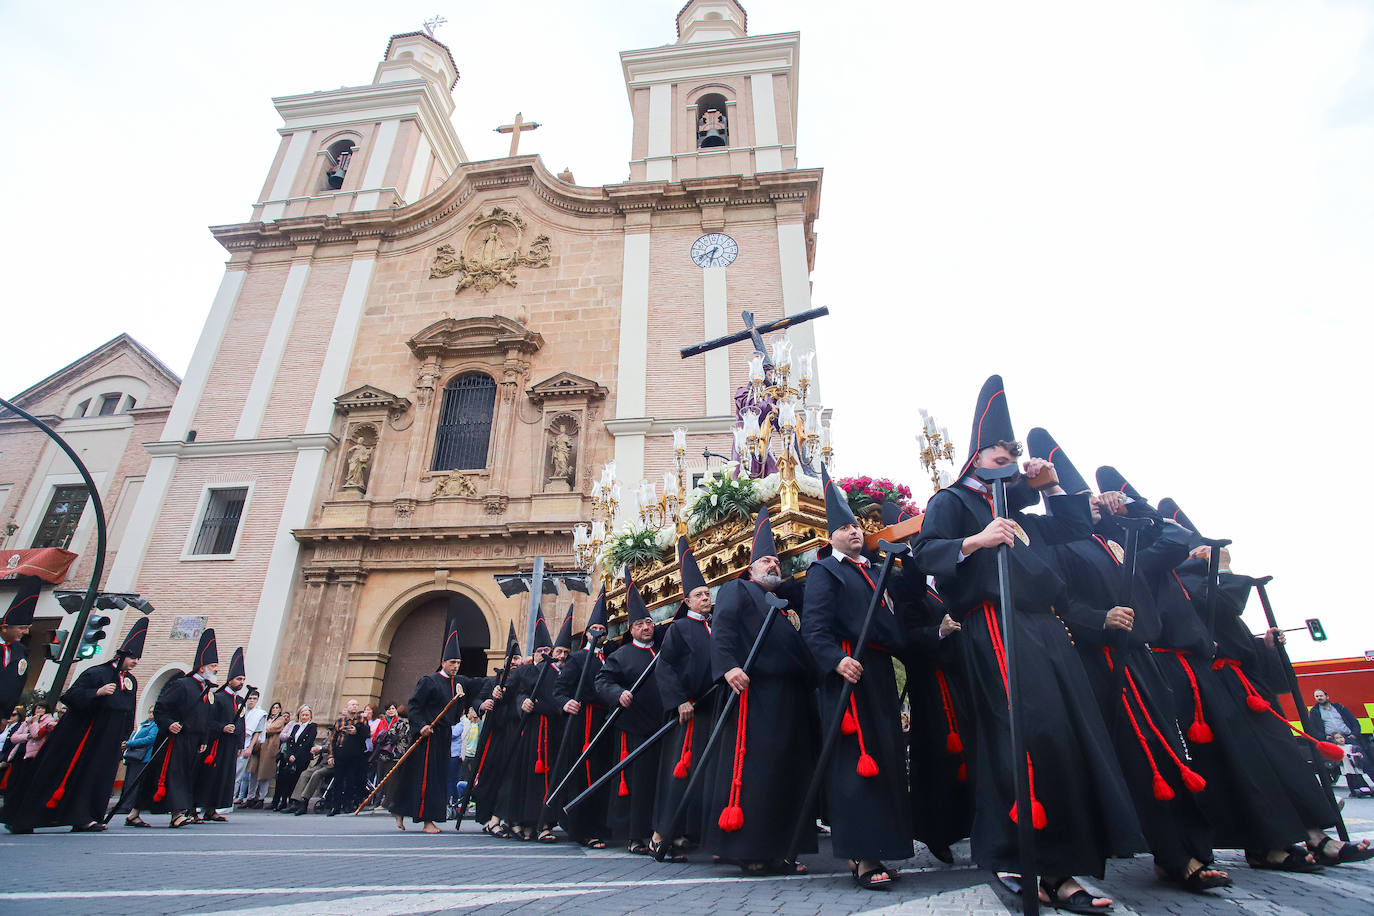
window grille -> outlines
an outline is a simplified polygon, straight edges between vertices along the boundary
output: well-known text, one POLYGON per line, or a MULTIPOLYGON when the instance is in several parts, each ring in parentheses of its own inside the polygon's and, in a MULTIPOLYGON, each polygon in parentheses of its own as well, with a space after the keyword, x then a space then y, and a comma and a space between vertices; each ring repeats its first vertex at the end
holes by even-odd
POLYGON ((232 552, 248 491, 247 487, 211 489, 206 507, 194 545, 191 551, 192 555, 226 555, 232 552))
POLYGON ((449 382, 445 389, 437 431, 432 470, 481 469, 486 468, 490 434, 497 386, 493 379, 485 374, 473 372, 461 375, 449 382))
POLYGON ((85 485, 56 486, 46 512, 31 546, 35 548, 67 548, 78 526, 89 496, 85 485))

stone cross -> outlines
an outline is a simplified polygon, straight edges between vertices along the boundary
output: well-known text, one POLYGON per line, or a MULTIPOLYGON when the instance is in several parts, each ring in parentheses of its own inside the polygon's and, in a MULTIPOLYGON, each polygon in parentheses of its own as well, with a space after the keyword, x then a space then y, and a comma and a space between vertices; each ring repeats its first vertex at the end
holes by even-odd
POLYGON ((524 122, 521 113, 517 112, 513 123, 496 128, 495 132, 504 134, 508 133, 512 135, 510 148, 508 156, 513 157, 517 156, 520 136, 522 132, 534 130, 542 126, 537 122, 524 122))

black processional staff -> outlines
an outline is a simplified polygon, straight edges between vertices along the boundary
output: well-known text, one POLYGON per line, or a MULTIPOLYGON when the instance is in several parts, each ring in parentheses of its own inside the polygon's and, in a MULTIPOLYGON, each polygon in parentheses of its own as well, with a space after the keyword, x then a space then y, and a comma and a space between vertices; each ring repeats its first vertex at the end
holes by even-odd
MULTIPOLYGON (((591 665, 590 661, 603 634, 587 633, 585 643, 586 659, 579 673, 573 700, 581 704, 581 699, 591 665)), ((572 727, 564 727, 552 772, 557 776, 561 769, 573 731, 572 727)), ((558 794, 567 782, 565 777, 546 798, 540 818, 540 823, 549 823, 548 817, 556 810, 554 806, 558 794)), ((585 714, 590 715, 590 710, 582 710, 585 714)), ((568 774, 575 770, 575 766, 568 770, 568 774)))
POLYGON ((1200 543, 1209 548, 1208 553, 1206 580, 1207 591, 1204 604, 1210 648, 1215 650, 1217 622, 1217 604, 1220 592, 1219 578, 1220 572, 1220 551, 1232 543, 1231 539, 1213 539, 1200 536, 1200 543))
MULTIPOLYGON (((1276 638, 1275 644, 1299 720, 1300 726, 1305 734, 1306 730, 1303 720, 1304 703, 1299 683, 1284 642, 1276 638)), ((1333 786, 1325 780, 1318 754, 1313 753, 1311 757, 1313 771, 1320 784, 1324 786, 1328 795, 1335 818, 1338 835, 1343 842, 1349 842, 1349 835, 1339 807, 1336 802, 1333 786)), ((1267 593, 1266 585, 1272 580, 1272 575, 1254 581, 1268 625, 1271 630, 1279 630, 1267 593)))
MULTIPOLYGON (((1121 591, 1123 606, 1135 611, 1136 573, 1139 549, 1139 536, 1142 529, 1151 527, 1154 523, 1152 519, 1122 517, 1114 520, 1127 531, 1122 564, 1123 583, 1121 591)), ((1115 701, 1123 695, 1127 670, 1125 659, 1121 658, 1115 661, 1112 672, 1112 687, 1109 696, 1113 705, 1113 718, 1119 717, 1122 706, 1115 701)))
MULTIPOLYGON (((148 771, 155 768, 151 766, 144 766, 142 770, 130 781, 124 785, 121 794, 115 804, 106 814, 100 823, 107 824, 123 805, 126 799, 132 795, 135 789, 148 771)), ((168 733, 154 749, 152 754, 148 759, 151 763, 166 747, 172 736, 168 733)))
MULTIPOLYGON (((814 827, 814 808, 830 757, 838 739, 845 710, 848 706, 855 685, 846 679, 842 683, 838 701, 824 733, 823 742, 813 775, 801 804, 788 844, 786 860, 794 862, 805 831, 814 827)), ((876 547, 886 555, 876 581, 874 590, 854 644, 853 658, 861 664, 876 609, 882 604, 886 587, 895 559, 909 554, 911 549, 907 544, 895 544, 881 539, 876 547)))
MULTIPOLYGON (((1017 816, 1017 841, 1021 873, 1022 912, 1027 916, 1039 916, 1038 878, 1035 868, 1034 805, 1032 797, 1028 751, 1025 747, 1019 675, 1021 666, 1015 646, 1014 605, 1011 580, 1011 546, 1004 543, 997 546, 996 561, 997 565, 1001 639, 1005 657, 1009 730, 1017 816)), ((1002 468, 977 468, 976 475, 992 487, 994 516, 998 518, 1009 518, 1006 496, 1006 483, 1020 474, 1014 463, 1002 468)))
MULTIPOLYGON (((617 776, 637 759, 650 750, 674 728, 680 724, 675 713, 662 727, 638 746, 603 775, 597 779, 586 789, 563 806, 565 810, 573 808, 593 794, 602 786, 617 776)), ((718 682, 708 689, 704 695, 691 703, 693 708, 718 690, 721 684, 718 682)))
MULTIPOLYGON (((740 695, 732 690, 713 728, 706 745, 693 766, 693 770, 676 808, 662 833, 666 836, 675 836, 680 822, 693 795, 693 790, 704 772, 725 725, 731 717, 740 695)), ((741 670, 746 676, 750 675, 754 662, 771 628, 787 606, 787 602, 771 592, 765 592, 765 599, 771 611, 766 614, 741 670)), ((664 861, 671 846, 668 842, 660 843, 657 851, 652 854, 657 861, 664 861)))
MULTIPOLYGON (((481 747, 478 757, 478 766, 459 804, 455 819, 455 831, 459 831, 474 793, 476 785, 482 773, 496 726, 495 720, 490 720, 482 728, 481 747)), ((495 687, 503 689, 512 667, 515 656, 519 654, 520 648, 511 623, 508 637, 507 650, 502 669, 498 673, 495 687)))
MULTIPOLYGON (((549 796, 546 805, 552 805, 553 800, 571 778, 571 777, 589 756, 598 743, 609 731, 613 723, 625 707, 617 706, 610 713, 601 727, 549 796)), ((636 679, 628 691, 633 695, 637 695, 638 690, 653 671, 661 654, 655 654, 645 669, 636 679)))

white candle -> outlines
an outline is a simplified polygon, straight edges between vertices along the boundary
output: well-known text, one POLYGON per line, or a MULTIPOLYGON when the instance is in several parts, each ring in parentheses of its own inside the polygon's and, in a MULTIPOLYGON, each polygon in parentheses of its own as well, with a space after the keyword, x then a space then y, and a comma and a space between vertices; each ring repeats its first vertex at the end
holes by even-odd
POLYGON ((591 499, 595 502, 600 502, 604 497, 604 492, 605 488, 599 479, 592 484, 591 499))
POLYGON ((592 542, 604 542, 606 533, 605 524, 603 520, 594 520, 591 525, 590 538, 592 542))
POLYGON ((831 426, 827 424, 822 426, 821 431, 821 444, 822 448, 832 447, 832 439, 831 426))
POLYGON ((821 415, 822 409, 821 405, 811 405, 806 408, 805 433, 808 437, 819 436, 821 427, 821 415))
POLYGON ((813 376, 813 367, 815 356, 815 350, 809 350, 800 356, 798 375, 799 382, 809 385, 813 376))
POLYGON ((753 439, 758 437, 760 432, 759 415, 757 409, 753 408, 748 408, 742 412, 742 417, 744 424, 744 431, 747 439, 753 439))
POLYGON ((795 426, 796 420, 796 401, 792 398, 788 398, 778 403, 779 413, 779 420, 780 426, 786 428, 795 426))
POLYGON ((764 379, 764 361, 762 355, 756 354, 749 360, 749 372, 751 381, 761 383, 764 379))
POLYGON ((785 334, 782 338, 778 339, 773 342, 773 361, 774 365, 779 367, 789 365, 791 361, 791 354, 792 346, 789 338, 785 334))
POLYGON ((734 440, 734 450, 736 454, 743 455, 747 447, 747 436, 746 431, 743 426, 738 426, 732 429, 734 440))
POLYGON ((685 451, 686 447, 686 441, 687 431, 685 427, 678 427, 673 430, 673 443, 675 451, 685 451))
POLYGON ((574 526, 573 533, 573 543, 575 551, 585 546, 588 540, 588 530, 586 525, 579 524, 574 526))
POLYGON ((663 489, 665 497, 671 499, 676 499, 679 495, 679 488, 677 474, 674 472, 664 472, 663 477, 663 489))

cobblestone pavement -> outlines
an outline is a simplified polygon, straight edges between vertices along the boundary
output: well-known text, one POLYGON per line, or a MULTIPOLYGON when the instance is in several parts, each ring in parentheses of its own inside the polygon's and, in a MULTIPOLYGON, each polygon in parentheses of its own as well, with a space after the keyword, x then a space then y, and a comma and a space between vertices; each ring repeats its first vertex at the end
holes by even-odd
MULTIPOLYGON (((374 916, 454 911, 484 914, 547 912, 568 903, 578 914, 665 913, 674 916, 771 913, 804 914, 1001 914, 1020 910, 990 875, 969 865, 967 844, 955 848, 959 864, 945 867, 923 852, 904 865, 905 879, 889 893, 856 890, 842 862, 823 856, 806 857, 813 874, 790 878, 742 878, 736 869, 706 864, 662 864, 614 850, 590 851, 567 844, 543 845, 490 839, 468 824, 461 834, 422 835, 412 827, 402 834, 388 815, 290 817, 265 811, 230 814, 230 823, 189 827, 173 832, 161 827, 166 818, 150 818, 157 830, 126 829, 117 817, 105 834, 72 834, 54 830, 23 837, 0 833, 0 914, 235 914, 374 916)), ((1197 897, 1156 882, 1148 856, 1111 863, 1102 886, 1115 896, 1117 914, 1268 916, 1319 913, 1323 916, 1369 916, 1374 913, 1374 863, 1329 869, 1312 876, 1248 870, 1238 852, 1224 851, 1218 860, 1236 876, 1236 888, 1197 897)), ((1374 801, 1351 800, 1345 812, 1352 835, 1374 837, 1374 801)))

